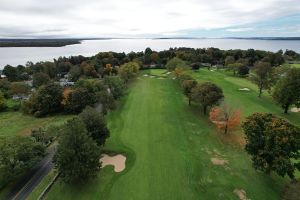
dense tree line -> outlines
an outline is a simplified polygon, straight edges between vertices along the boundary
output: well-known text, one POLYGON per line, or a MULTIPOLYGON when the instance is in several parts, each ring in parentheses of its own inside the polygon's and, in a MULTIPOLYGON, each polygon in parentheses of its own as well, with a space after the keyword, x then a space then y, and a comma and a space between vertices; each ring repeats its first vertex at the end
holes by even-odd
POLYGON ((8 65, 4 67, 3 74, 7 76, 8 80, 15 81, 28 80, 30 76, 36 73, 45 73, 52 79, 59 78, 68 73, 73 81, 78 80, 80 76, 87 77, 103 77, 106 75, 117 74, 118 65, 119 66, 132 61, 139 64, 142 69, 151 67, 160 68, 164 68, 166 64, 166 68, 174 68, 174 64, 170 63, 167 66, 168 61, 175 57, 184 61, 195 68, 201 67, 200 63, 207 63, 211 65, 221 64, 228 67, 241 74, 247 73, 247 69, 253 66, 258 61, 270 63, 271 66, 278 66, 282 64, 287 60, 300 60, 300 55, 293 51, 289 50, 276 52, 276 53, 252 49, 244 50, 221 50, 217 48, 198 49, 190 48, 171 48, 167 50, 157 52, 150 49, 149 47, 143 52, 131 52, 127 54, 123 53, 109 52, 101 52, 91 57, 78 56, 62 57, 54 60, 54 62, 39 62, 35 63, 29 62, 25 66, 19 65, 16 68, 8 65))
POLYGON ((60 47, 68 45, 77 44, 81 43, 80 42, 80 40, 74 39, 0 39, 0 47, 60 47))
POLYGON ((8 183, 22 175, 44 156, 45 152, 45 146, 40 143, 35 141, 30 137, 23 137, 17 136, 15 137, 0 137, 0 188, 2 188, 8 183))

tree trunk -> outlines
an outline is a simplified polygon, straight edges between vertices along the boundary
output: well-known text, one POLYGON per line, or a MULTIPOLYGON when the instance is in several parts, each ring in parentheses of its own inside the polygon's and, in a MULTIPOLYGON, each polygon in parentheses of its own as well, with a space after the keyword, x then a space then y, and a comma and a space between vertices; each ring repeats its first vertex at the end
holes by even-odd
POLYGON ((188 98, 189 103, 189 107, 191 104, 191 98, 188 98))
POLYGON ((285 105, 284 109, 284 113, 287 114, 288 114, 288 112, 289 104, 285 105))
POLYGON ((259 93, 258 97, 261 98, 262 91, 262 87, 259 87, 259 93))
POLYGON ((229 122, 226 122, 224 133, 225 134, 227 134, 228 130, 228 124, 227 123, 229 122))
POLYGON ((207 112, 207 106, 203 106, 203 112, 205 116, 207 112))

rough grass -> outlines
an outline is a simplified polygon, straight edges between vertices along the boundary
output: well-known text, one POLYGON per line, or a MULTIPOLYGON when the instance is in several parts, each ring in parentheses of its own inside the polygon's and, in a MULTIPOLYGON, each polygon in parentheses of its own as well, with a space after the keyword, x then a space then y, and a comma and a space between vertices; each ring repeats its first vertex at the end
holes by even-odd
MULTIPOLYGON (((177 81, 168 79, 161 79, 146 77, 142 77, 131 86, 129 94, 122 102, 117 110, 109 114, 108 119, 111 135, 105 147, 105 151, 121 153, 127 156, 126 167, 125 171, 118 173, 113 172, 113 167, 105 167, 96 178, 82 186, 70 186, 60 182, 56 183, 48 195, 48 199, 62 199, 66 200, 85 199, 114 199, 118 200, 135 199, 139 200, 156 199, 170 200, 177 199, 220 199, 225 200, 238 198, 234 193, 234 189, 242 189, 246 191, 248 199, 279 199, 286 180, 273 174, 269 176, 254 170, 247 154, 240 147, 225 143, 208 119, 200 114, 198 107, 194 106, 188 107, 186 98, 182 94, 177 81), (210 159, 214 157, 227 160, 228 164, 222 166, 214 165, 210 159)), ((229 88, 224 92, 227 96, 238 88, 229 88)), ((225 81, 225 87, 233 87, 230 79, 225 81)), ((257 111, 264 106, 260 105, 257 111)), ((247 108, 248 113, 252 110, 247 108)), ((250 93, 255 97, 255 93, 250 93)))
POLYGON ((24 135, 28 135, 32 132, 31 131, 32 128, 48 126, 51 125, 64 123, 67 120, 73 117, 72 115, 59 115, 48 117, 40 118, 36 118, 28 115, 24 115, 20 112, 1 112, 0 115, 0 136, 7 136, 24 135))

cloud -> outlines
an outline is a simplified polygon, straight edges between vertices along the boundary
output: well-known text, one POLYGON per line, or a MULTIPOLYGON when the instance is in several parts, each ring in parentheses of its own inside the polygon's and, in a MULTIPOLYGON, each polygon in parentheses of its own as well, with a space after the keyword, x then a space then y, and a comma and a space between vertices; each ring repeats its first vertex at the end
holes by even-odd
POLYGON ((295 13, 299 13, 300 7, 298 0, 262 0, 258 1, 240 0, 229 0, 225 1, 213 0, 132 0, 128 1, 118 0, 53 0, 49 1, 37 0, 0 0, 0 37, 97 37, 163 35, 172 35, 195 29, 207 30, 227 28, 228 32, 241 32, 250 31, 252 27, 246 28, 238 27, 250 24, 257 23, 263 20, 271 20, 295 13))
POLYGON ((246 28, 234 28, 226 29, 226 31, 233 32, 241 32, 250 31, 254 30, 254 28, 248 27, 246 28))

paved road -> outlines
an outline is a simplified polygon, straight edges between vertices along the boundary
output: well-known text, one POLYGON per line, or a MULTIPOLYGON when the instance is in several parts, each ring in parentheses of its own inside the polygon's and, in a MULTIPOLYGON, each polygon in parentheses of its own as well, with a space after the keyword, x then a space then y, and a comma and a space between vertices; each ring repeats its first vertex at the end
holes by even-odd
POLYGON ((52 159, 55 153, 57 144, 52 144, 47 150, 47 155, 34 167, 18 182, 6 197, 5 199, 8 200, 25 200, 33 190, 41 181, 51 170, 53 167, 52 159))

